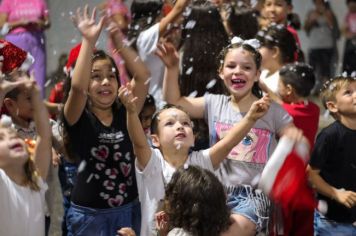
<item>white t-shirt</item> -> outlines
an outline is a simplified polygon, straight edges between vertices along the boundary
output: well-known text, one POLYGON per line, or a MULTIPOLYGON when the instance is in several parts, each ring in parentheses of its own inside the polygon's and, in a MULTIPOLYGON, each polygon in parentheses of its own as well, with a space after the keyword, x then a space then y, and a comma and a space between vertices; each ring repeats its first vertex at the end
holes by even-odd
MULTIPOLYGON (((167 162, 164 159, 159 149, 151 149, 152 151, 151 157, 144 170, 140 171, 136 160, 136 175, 140 201, 141 205, 141 214, 142 218, 141 223, 141 236, 147 236, 156 235, 155 226, 154 215, 157 211, 159 202, 165 197, 165 187, 169 182, 176 169, 167 162)), ((214 171, 212 163, 209 154, 209 149, 193 152, 189 156, 185 164, 199 166, 210 171, 214 171)))
POLYGON ((45 192, 47 189, 47 185, 39 178, 40 191, 33 191, 28 187, 20 186, 11 180, 1 168, 0 171, 0 204, 1 208, 0 213, 0 235, 13 236, 45 236, 45 224, 44 220, 45 212, 45 192))
POLYGON ((158 56, 155 55, 155 51, 157 50, 157 45, 159 38, 159 23, 157 23, 139 34, 136 45, 137 47, 138 53, 141 59, 145 64, 148 68, 151 74, 149 89, 149 93, 154 97, 157 107, 159 108, 163 107, 164 103, 165 103, 162 98, 162 89, 165 67, 165 66, 158 56))

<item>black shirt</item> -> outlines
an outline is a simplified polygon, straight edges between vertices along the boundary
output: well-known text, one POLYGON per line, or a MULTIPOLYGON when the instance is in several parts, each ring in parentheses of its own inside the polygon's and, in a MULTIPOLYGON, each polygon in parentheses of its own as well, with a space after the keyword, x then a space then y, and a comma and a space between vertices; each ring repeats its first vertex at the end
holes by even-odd
POLYGON ((94 208, 108 208, 120 206, 128 203, 136 199, 138 194, 137 189, 135 175, 134 157, 132 145, 128 134, 126 122, 126 109, 122 105, 114 114, 112 124, 108 127, 103 125, 95 115, 86 109, 83 112, 77 123, 72 126, 69 126, 68 130, 74 155, 79 157, 81 163, 78 169, 78 174, 76 183, 72 192, 72 201, 77 205, 94 208))
MULTIPOLYGON (((313 168, 320 169, 320 176, 330 185, 338 189, 343 189, 356 192, 356 130, 352 130, 346 127, 338 121, 337 121, 332 124, 321 131, 317 138, 313 152, 311 157, 310 164, 313 168)), ((350 209, 339 203, 325 196, 318 194, 318 198, 326 201, 328 205, 328 208, 326 216, 327 217, 338 222, 348 223, 352 223, 356 221, 356 208, 355 206, 350 209)))

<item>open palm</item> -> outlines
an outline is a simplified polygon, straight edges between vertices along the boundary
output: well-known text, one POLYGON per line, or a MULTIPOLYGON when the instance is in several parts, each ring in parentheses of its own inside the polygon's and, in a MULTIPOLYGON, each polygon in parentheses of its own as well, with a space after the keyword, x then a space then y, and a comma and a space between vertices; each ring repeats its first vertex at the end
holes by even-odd
POLYGON ((105 16, 101 17, 98 23, 97 24, 95 20, 96 14, 96 8, 93 9, 91 16, 89 16, 89 8, 87 4, 84 8, 83 14, 80 8, 77 9, 76 15, 72 17, 72 20, 76 27, 77 27, 84 38, 92 42, 96 42, 98 38, 103 27, 105 16))

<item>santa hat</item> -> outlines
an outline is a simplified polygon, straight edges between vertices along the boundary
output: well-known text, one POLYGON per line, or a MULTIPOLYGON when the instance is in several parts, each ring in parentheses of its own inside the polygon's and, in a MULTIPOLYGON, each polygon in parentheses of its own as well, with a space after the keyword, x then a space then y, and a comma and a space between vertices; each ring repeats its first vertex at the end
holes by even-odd
POLYGON ((15 69, 17 68, 23 71, 27 71, 33 63, 34 62, 34 58, 27 52, 21 49, 13 44, 9 42, 4 40, 0 40, 0 60, 3 64, 1 69, 2 73, 7 74, 11 72, 15 69))
POLYGON ((79 43, 70 50, 70 51, 66 65, 64 67, 64 71, 66 75, 71 77, 72 76, 72 72, 76 61, 79 55, 79 54, 81 47, 81 43, 79 43))
POLYGON ((274 152, 267 163, 262 173, 259 184, 259 188, 275 202, 284 207, 295 209, 297 208, 312 209, 317 206, 313 192, 307 184, 306 166, 309 160, 309 145, 303 142, 296 143, 292 140, 286 137, 282 137, 279 142, 274 152))

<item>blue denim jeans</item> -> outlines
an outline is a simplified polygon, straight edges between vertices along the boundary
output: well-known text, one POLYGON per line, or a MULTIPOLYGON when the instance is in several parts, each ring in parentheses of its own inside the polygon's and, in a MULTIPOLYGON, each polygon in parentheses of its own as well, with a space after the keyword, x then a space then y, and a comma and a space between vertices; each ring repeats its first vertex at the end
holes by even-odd
POLYGON ((66 221, 67 221, 68 236, 117 236, 117 230, 123 227, 132 227, 138 236, 140 232, 141 214, 140 204, 138 200, 132 202, 120 207, 104 209, 97 209, 79 206, 72 203, 68 210, 67 217, 66 221))
POLYGON ((327 218, 317 211, 315 211, 314 216, 314 236, 356 236, 356 226, 352 225, 353 224, 339 223, 334 221, 327 218))
POLYGON ((251 221, 256 225, 256 230, 259 232, 266 230, 266 227, 268 223, 269 217, 269 211, 270 201, 266 195, 261 192, 257 191, 250 186, 244 185, 246 186, 238 186, 228 190, 227 204, 233 214, 237 214, 241 215, 245 217, 251 221))
POLYGON ((71 192, 76 181, 77 173, 77 164, 74 164, 66 161, 62 155, 58 171, 58 175, 61 187, 62 194, 63 200, 63 207, 64 211, 61 228, 62 228, 62 236, 67 236, 67 229, 66 218, 68 210, 70 206, 71 192))

